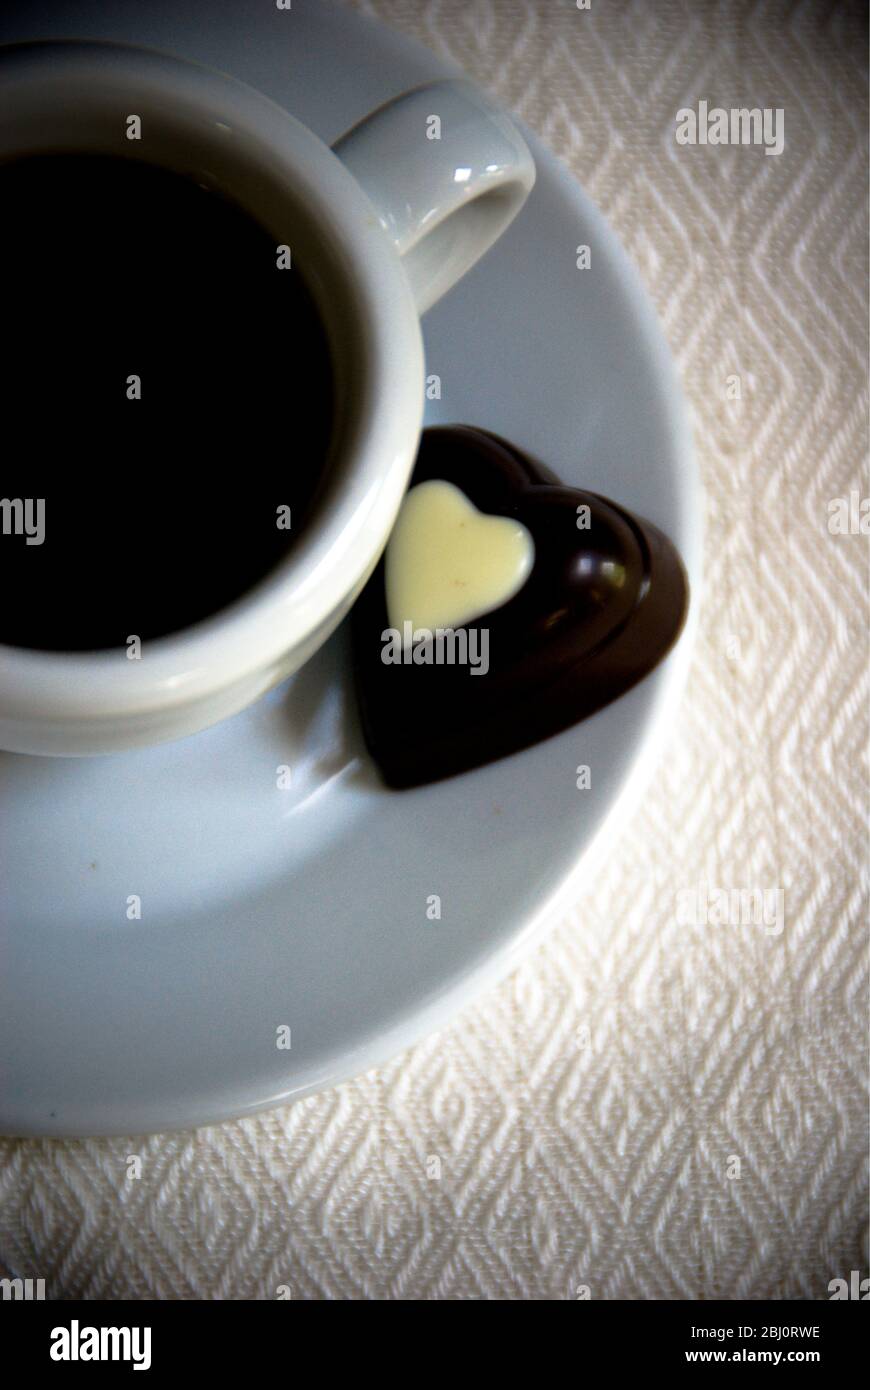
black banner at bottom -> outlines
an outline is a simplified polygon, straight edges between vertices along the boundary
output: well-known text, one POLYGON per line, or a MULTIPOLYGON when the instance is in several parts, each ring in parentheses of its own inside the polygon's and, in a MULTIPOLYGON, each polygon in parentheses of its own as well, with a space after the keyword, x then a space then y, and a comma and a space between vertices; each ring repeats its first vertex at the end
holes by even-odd
MULTIPOLYGON (((193 1370, 251 1374, 252 1362, 273 1365, 288 1354, 288 1337, 335 1331, 346 1323, 347 1309, 283 1299, 273 1302, 224 1302, 52 1303, 15 1297, 0 1301, 4 1353, 24 1372, 32 1369, 60 1376, 91 1376, 108 1369, 115 1375, 193 1370)), ((720 1367, 765 1367, 773 1371, 802 1366, 825 1375, 856 1367, 866 1341, 865 1309, 870 1283, 858 1284, 826 1302, 623 1302, 582 1300, 559 1316, 554 1328, 583 1339, 573 1350, 586 1363, 590 1354, 614 1372, 672 1373, 679 1368, 693 1374, 720 1367)), ((472 1332, 488 1326, 489 1313, 483 1323, 461 1321, 453 1326, 472 1332)), ((427 1370, 431 1376, 439 1355, 427 1346, 427 1370)), ((445 1357, 455 1363, 456 1347, 445 1343, 445 1357)), ((516 1334, 519 1325, 512 1321, 506 1335, 516 1334)))

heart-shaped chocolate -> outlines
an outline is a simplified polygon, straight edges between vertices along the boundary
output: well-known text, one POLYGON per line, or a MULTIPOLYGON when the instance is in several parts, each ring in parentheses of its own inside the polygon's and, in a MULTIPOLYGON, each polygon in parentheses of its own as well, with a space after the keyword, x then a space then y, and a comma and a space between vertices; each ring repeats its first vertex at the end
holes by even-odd
POLYGON ((356 681, 366 741, 389 786, 405 787, 440 779, 518 750, 566 728, 602 707, 642 679, 672 647, 684 623, 688 598, 687 578, 675 548, 659 530, 599 495, 564 487, 544 468, 499 437, 472 426, 448 426, 424 431, 409 493, 387 551, 356 604, 352 620, 356 681), (454 584, 458 596, 478 582, 455 533, 464 509, 469 528, 469 551, 483 552, 485 569, 493 555, 480 542, 492 517, 515 523, 513 551, 505 533, 499 538, 497 563, 478 593, 508 595, 485 612, 479 604, 444 601, 454 584), (427 606, 413 580, 413 544, 416 536, 438 597, 427 606), (437 481, 464 495, 443 509, 426 505, 417 488, 437 481), (451 611, 478 614, 454 626, 418 627, 420 613, 449 615, 451 611), (428 515, 431 528, 447 518, 443 542, 419 529, 428 515), (523 570, 523 532, 531 539, 523 570), (389 612, 385 573, 391 570, 389 612), (405 576, 397 582, 397 564, 405 576))
POLYGON ((416 484, 408 493, 390 538, 384 560, 388 622, 397 629, 410 622, 413 630, 465 626, 511 599, 527 580, 534 562, 534 544, 526 527, 512 518, 486 515, 478 510, 454 483, 433 479, 416 484))

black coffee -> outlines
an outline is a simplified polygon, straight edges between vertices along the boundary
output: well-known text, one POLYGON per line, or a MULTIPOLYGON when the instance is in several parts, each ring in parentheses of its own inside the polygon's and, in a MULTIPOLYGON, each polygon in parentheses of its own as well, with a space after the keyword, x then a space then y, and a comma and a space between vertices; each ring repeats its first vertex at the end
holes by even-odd
POLYGON ((227 197, 188 178, 132 159, 63 154, 25 158, 0 165, 0 301, 6 352, 0 387, 4 425, 0 471, 0 642, 42 649, 85 650, 122 646, 133 633, 145 640, 184 629, 241 596, 274 568, 302 530, 324 475, 333 419, 333 376, 327 337, 294 255, 291 269, 278 269, 278 242, 292 246, 292 230, 277 238, 227 197), (44 499, 42 544, 27 543, 26 524, 37 539, 37 499, 44 499))

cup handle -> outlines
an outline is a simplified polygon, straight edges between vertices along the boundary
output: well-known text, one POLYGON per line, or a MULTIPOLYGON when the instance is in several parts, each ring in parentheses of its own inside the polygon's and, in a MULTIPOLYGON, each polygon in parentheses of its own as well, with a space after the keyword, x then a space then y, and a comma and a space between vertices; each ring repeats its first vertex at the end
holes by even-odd
POLYGON ((402 259, 420 314, 446 293, 496 241, 520 210, 535 181, 535 166, 526 142, 509 118, 469 81, 447 79, 414 89, 379 107, 342 136, 332 148, 365 191, 402 259))

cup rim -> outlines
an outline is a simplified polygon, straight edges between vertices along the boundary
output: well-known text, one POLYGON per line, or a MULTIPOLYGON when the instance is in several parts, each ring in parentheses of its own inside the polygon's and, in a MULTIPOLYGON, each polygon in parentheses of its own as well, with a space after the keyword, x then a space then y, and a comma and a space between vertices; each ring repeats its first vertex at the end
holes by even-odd
MULTIPOLYGON (((229 605, 185 629, 141 644, 148 660, 127 661, 122 648, 84 652, 44 651, 0 644, 0 714, 56 718, 138 713, 196 699, 276 661, 309 639, 360 588, 376 564, 398 510, 412 468, 423 415, 423 348, 419 317, 398 256, 365 193, 327 145, 275 101, 225 73, 146 48, 110 43, 69 40, 8 45, 0 50, 0 75, 6 96, 2 145, 15 151, 16 110, 21 114, 23 97, 44 110, 62 100, 72 148, 76 129, 114 94, 123 95, 128 112, 148 98, 172 107, 169 124, 192 131, 206 122, 214 141, 233 140, 267 172, 274 195, 290 187, 318 230, 330 287, 356 335, 353 381, 356 402, 343 443, 341 486, 321 517, 304 528, 288 555, 261 581, 229 605)), ((50 144, 30 141, 25 148, 33 152, 50 144)))

